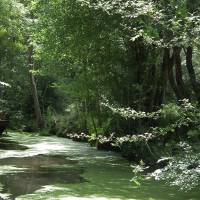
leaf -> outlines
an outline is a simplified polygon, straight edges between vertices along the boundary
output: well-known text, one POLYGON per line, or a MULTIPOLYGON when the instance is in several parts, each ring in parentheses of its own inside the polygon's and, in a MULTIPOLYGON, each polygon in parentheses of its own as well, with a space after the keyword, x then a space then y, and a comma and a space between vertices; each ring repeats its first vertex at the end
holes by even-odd
POLYGON ((130 180, 135 183, 136 186, 141 186, 141 183, 135 179, 130 180))
POLYGON ((133 37, 129 40, 131 40, 133 42, 140 37, 141 37, 141 35, 137 35, 133 37))
POLYGON ((11 85, 5 82, 0 81, 0 85, 4 87, 11 87, 11 85))

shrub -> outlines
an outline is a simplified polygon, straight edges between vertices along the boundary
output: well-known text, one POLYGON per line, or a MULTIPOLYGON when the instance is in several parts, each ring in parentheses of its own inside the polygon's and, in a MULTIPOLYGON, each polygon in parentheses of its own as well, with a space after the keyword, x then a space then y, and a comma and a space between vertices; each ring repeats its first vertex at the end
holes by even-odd
POLYGON ((181 153, 171 159, 168 165, 162 169, 157 169, 154 173, 150 174, 157 180, 164 180, 168 183, 173 186, 177 186, 182 190, 188 191, 198 187, 200 182, 200 153, 194 151, 190 145, 184 142, 180 142, 178 145, 181 153))

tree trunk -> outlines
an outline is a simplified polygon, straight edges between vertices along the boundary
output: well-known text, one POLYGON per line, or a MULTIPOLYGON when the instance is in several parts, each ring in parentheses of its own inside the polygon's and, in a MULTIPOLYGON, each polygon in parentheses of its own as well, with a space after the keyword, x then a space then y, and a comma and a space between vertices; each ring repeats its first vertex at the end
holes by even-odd
POLYGON ((137 74, 136 78, 136 82, 141 85, 143 84, 144 80, 144 76, 146 68, 145 62, 147 57, 148 57, 148 52, 144 46, 144 44, 139 41, 135 46, 133 44, 132 47, 134 50, 136 58, 135 56, 135 58, 137 62, 137 70, 136 74, 137 74))
MULTIPOLYGON (((37 88, 34 75, 33 75, 31 71, 30 74, 30 78, 31 88, 34 104, 34 108, 36 120, 37 128, 41 129, 44 128, 44 123, 41 112, 40 105, 38 98, 38 95, 37 88)), ((34 69, 33 56, 33 47, 31 44, 28 48, 28 62, 29 70, 33 70, 34 69)))
MULTIPOLYGON (((175 58, 175 54, 174 51, 172 55, 171 58, 169 54, 168 72, 168 76, 170 85, 173 90, 177 100, 178 102, 181 98, 182 100, 182 96, 175 80, 174 75, 174 70, 175 58)), ((179 78, 177 77, 176 77, 177 79, 179 78)))
POLYGON ((156 65, 154 64, 152 64, 149 68, 147 80, 144 86, 145 96, 145 111, 148 112, 152 112, 154 108, 154 100, 156 89, 156 65))
POLYGON ((190 79, 191 84, 197 100, 200 105, 200 86, 196 79, 196 77, 195 70, 194 70, 192 58, 193 58, 193 48, 190 46, 189 46, 186 51, 186 65, 190 79))
POLYGON ((169 57, 170 53, 169 54, 169 49, 164 49, 163 59, 161 67, 161 71, 159 79, 157 85, 157 87, 154 100, 154 106, 157 108, 161 106, 164 102, 165 92, 167 84, 167 80, 168 66, 169 57))
POLYGON ((175 65, 176 75, 176 79, 177 89, 179 93, 179 97, 180 99, 187 98, 188 98, 188 94, 187 96, 182 76, 182 70, 181 57, 180 53, 181 55, 181 48, 179 47, 174 47, 173 52, 174 50, 174 59, 175 65))

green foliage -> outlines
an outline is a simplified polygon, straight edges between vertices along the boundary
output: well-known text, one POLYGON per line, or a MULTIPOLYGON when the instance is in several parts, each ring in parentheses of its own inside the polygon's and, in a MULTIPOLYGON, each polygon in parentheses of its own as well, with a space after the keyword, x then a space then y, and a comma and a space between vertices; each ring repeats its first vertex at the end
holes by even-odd
POLYGON ((144 174, 143 174, 146 169, 147 169, 143 164, 142 159, 140 162, 140 165, 132 165, 131 167, 133 168, 133 172, 134 176, 131 180, 131 182, 133 182, 136 186, 140 187, 138 186, 141 186, 141 181, 145 180, 144 179, 144 174))
MULTIPOLYGON (((168 106, 164 106, 164 109, 161 115, 161 119, 163 120, 164 118, 165 123, 167 123, 165 127, 160 127, 162 128, 157 127, 153 128, 153 133, 157 135, 165 135, 170 132, 175 132, 179 131, 177 129, 184 127, 187 134, 187 130, 188 130, 192 127, 198 127, 199 125, 199 116, 200 118, 199 108, 194 105, 191 104, 187 99, 183 99, 180 106, 175 106, 175 109, 172 109, 168 106), (167 118, 166 120, 166 116, 168 116, 167 118)), ((179 135, 179 137, 186 137, 182 129, 182 135, 179 135)), ((172 108, 174 107, 173 105, 172 108)))
POLYGON ((181 110, 180 106, 177 105, 177 104, 169 103, 171 104, 167 104, 163 106, 160 114, 163 117, 160 117, 159 122, 160 125, 162 126, 169 125, 169 124, 174 122, 178 120, 181 116, 181 110))
MULTIPOLYGON (((198 15, 193 11, 192 13, 186 1, 169 1, 167 4, 161 1, 145 1, 147 0, 133 1, 128 0, 124 1, 112 1, 102 0, 97 2, 92 0, 80 0, 84 5, 97 10, 101 10, 109 15, 119 15, 122 20, 122 24, 121 28, 127 33, 128 32, 131 40, 134 41, 140 38, 143 38, 147 44, 152 44, 156 45, 160 47, 164 46, 185 45, 197 39, 197 32, 199 25, 198 15), (190 24, 192 17, 198 17, 195 19, 195 23, 190 24), (193 29, 189 32, 187 31, 193 29)), ((195 8, 198 9, 199 5, 195 8)))
POLYGON ((121 108, 117 106, 113 105, 110 105, 108 100, 104 98, 103 102, 101 104, 106 107, 110 109, 113 113, 116 113, 127 119, 130 118, 135 120, 136 119, 140 119, 149 118, 156 119, 158 118, 161 111, 159 110, 160 111, 150 113, 142 111, 137 111, 133 109, 129 108, 131 107, 125 108, 121 108))
POLYGON ((191 190, 195 188, 198 188, 200 179, 200 165, 199 161, 200 155, 195 151, 194 151, 190 145, 184 142, 180 142, 178 145, 179 148, 181 153, 178 155, 172 158, 167 166, 162 169, 159 169, 155 171, 152 175, 157 180, 163 180, 167 181, 170 185, 175 186, 177 186, 182 190, 186 191, 191 190))
MULTIPOLYGON (((11 128, 36 128, 33 122, 35 117, 33 99, 30 88, 30 72, 36 80, 38 97, 42 112, 47 127, 53 134, 64 135, 71 133, 79 134, 83 132, 90 135, 92 141, 109 145, 113 143, 121 148, 122 154, 128 158, 138 161, 142 159, 147 163, 154 163, 161 155, 169 157, 172 153, 172 146, 183 139, 188 140, 187 135, 188 130, 199 130, 200 113, 199 108, 200 99, 199 94, 199 48, 200 20, 199 13, 200 5, 199 1, 179 0, 158 1, 150 0, 67 0, 48 1, 32 0, 23 1, 1 0, 0 5, 0 100, 1 106, 0 110, 4 110, 10 114, 11 128), (29 63, 34 69, 28 70, 27 65, 27 51, 33 45, 32 59, 34 63, 29 63), (111 137, 113 132, 116 132, 117 137, 111 137)), ((198 137, 197 133, 189 134, 190 140, 194 142, 198 137)))
POLYGON ((101 104, 109 108, 112 112, 117 114, 127 119, 130 118, 135 120, 138 119, 149 119, 153 120, 158 121, 158 125, 155 127, 151 127, 151 130, 149 134, 147 134, 149 138, 150 139, 154 137, 158 137, 159 135, 164 136, 170 133, 176 132, 178 128, 185 127, 195 127, 199 126, 199 119, 200 115, 199 110, 197 106, 190 103, 188 99, 182 99, 184 100, 180 100, 180 105, 173 104, 169 104, 165 105, 159 110, 155 112, 148 113, 148 112, 141 111, 137 111, 130 108, 120 108, 109 104, 108 101, 105 104, 104 102, 101 104))

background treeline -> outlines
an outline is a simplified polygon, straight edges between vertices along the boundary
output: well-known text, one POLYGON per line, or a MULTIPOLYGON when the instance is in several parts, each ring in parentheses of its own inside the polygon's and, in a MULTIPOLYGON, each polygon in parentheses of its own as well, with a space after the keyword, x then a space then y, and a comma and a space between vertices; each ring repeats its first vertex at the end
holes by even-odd
POLYGON ((120 135, 145 133, 151 127, 155 127, 161 124, 170 124, 178 114, 176 105, 181 105, 180 100, 187 99, 198 106, 200 101, 199 64, 199 37, 200 26, 198 1, 180 1, 176 0, 166 1, 78 1, 72 0, 64 1, 60 0, 48 2, 42 1, 21 1, 1 0, 1 27, 0 31, 1 47, 1 99, 2 109, 10 113, 12 127, 33 130, 44 127, 49 128, 59 126, 57 132, 83 132, 90 135, 109 134, 114 132, 120 135), (150 118, 136 116, 139 111, 150 113, 160 110, 163 104, 170 104, 163 108, 167 119, 163 122, 150 118), (123 113, 127 110, 113 113, 109 107, 101 103, 106 100, 120 108, 131 108, 135 112, 135 116, 124 118, 123 113), (6 88, 6 84, 2 83, 8 83, 11 87, 6 88))
POLYGON ((131 119, 125 120, 120 116, 114 114, 101 105, 102 97, 106 97, 110 102, 122 107, 129 107, 137 111, 152 112, 161 108, 162 104, 172 103, 179 104, 179 100, 186 98, 195 103, 200 101, 199 84, 199 36, 200 23, 198 14, 199 8, 199 1, 180 1, 176 0, 162 1, 77 1, 73 0, 48 2, 42 1, 17 1, 1 0, 1 28, 0 32, 1 46, 1 81, 8 83, 13 87, 1 90, 1 97, 4 109, 8 109, 11 114, 12 118, 16 120, 16 126, 34 121, 34 107, 30 73, 34 75, 37 87, 41 112, 44 118, 52 112, 56 115, 65 115, 66 121, 66 127, 71 128, 75 131, 80 131, 102 133, 117 132, 129 134, 144 132, 153 123, 146 120, 131 119), (30 45, 33 50, 32 61, 30 61, 30 45))

